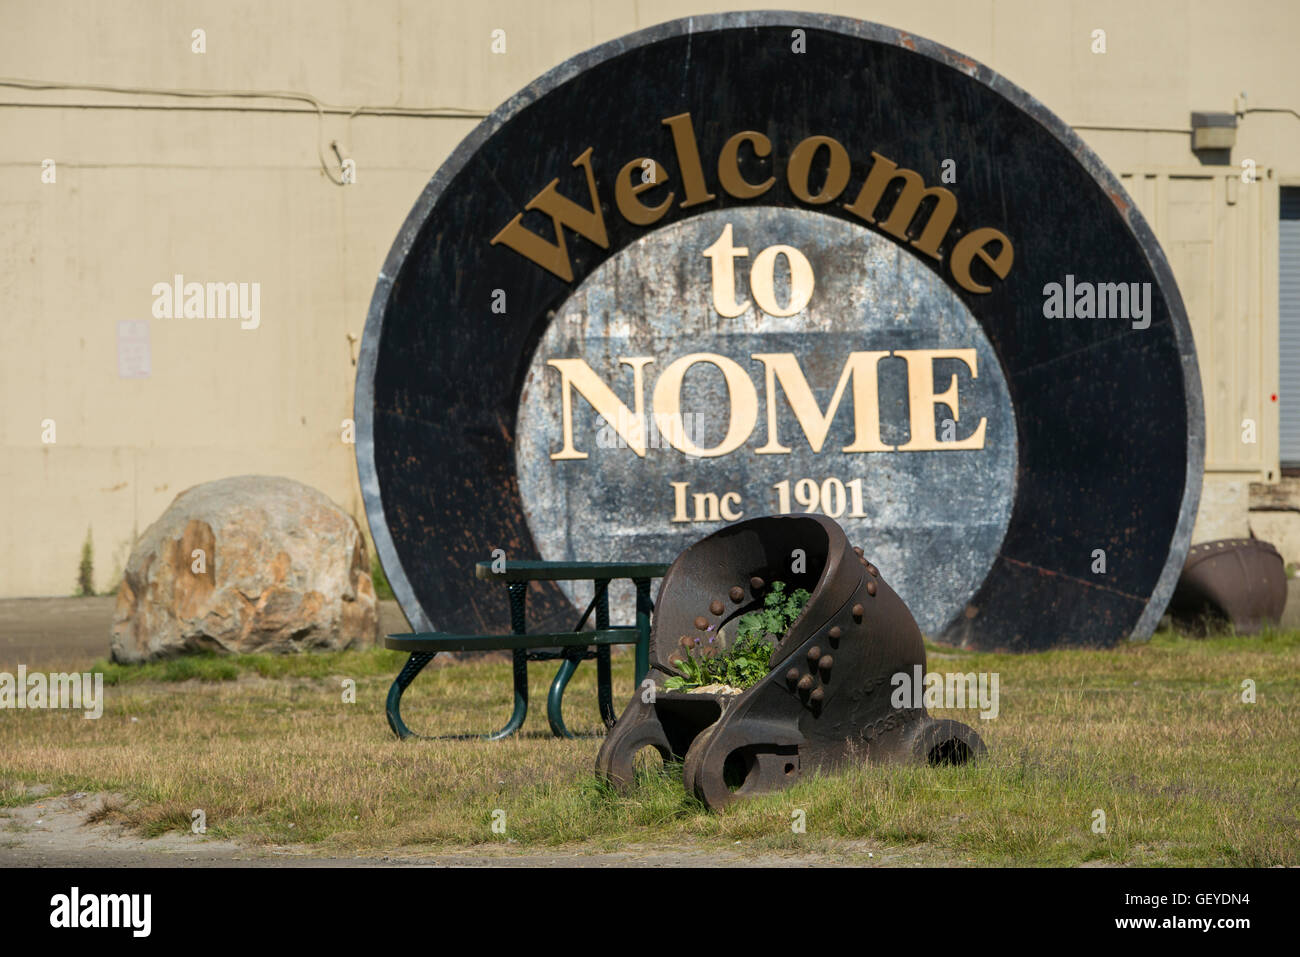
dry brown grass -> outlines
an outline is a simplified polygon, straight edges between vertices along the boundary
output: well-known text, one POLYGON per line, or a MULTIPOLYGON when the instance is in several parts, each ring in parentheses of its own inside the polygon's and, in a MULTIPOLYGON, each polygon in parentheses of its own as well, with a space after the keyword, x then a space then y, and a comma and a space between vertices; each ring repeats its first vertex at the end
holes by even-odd
MULTIPOLYGON (((149 834, 189 830, 193 809, 204 809, 210 835, 259 843, 306 843, 333 854, 370 854, 401 848, 435 851, 494 843, 607 850, 664 842, 681 846, 810 851, 834 858, 847 848, 914 849, 916 859, 973 864, 1300 864, 1300 634, 1196 641, 1169 636, 1107 652, 1055 652, 1032 656, 958 655, 930 660, 933 670, 1001 673, 1000 716, 983 722, 972 712, 946 714, 976 724, 990 747, 990 760, 970 768, 856 768, 711 814, 687 796, 673 776, 650 773, 630 796, 616 797, 593 780, 592 767, 598 745, 593 666, 583 665, 565 697, 569 728, 592 735, 573 741, 554 740, 546 731, 543 703, 550 669, 532 666, 532 711, 526 733, 509 741, 395 741, 383 721, 383 695, 402 658, 388 652, 367 652, 312 659, 218 663, 217 680, 162 681, 165 671, 114 672, 102 719, 51 711, 0 711, 0 805, 27 801, 22 784, 45 783, 59 791, 115 792, 131 802, 104 812, 149 834), (342 702, 342 678, 357 680, 357 704, 342 702), (1256 681, 1258 702, 1241 703, 1241 681, 1256 681), (806 812, 807 834, 791 833, 792 810, 806 812), (1106 834, 1090 829, 1096 808, 1106 813, 1106 834), (506 812, 506 834, 490 829, 495 810, 506 812)), ((504 721, 510 705, 509 665, 474 663, 427 670, 408 693, 403 714, 415 730, 446 733, 490 730, 504 721)), ((615 661, 616 702, 632 694, 630 658, 615 661)))

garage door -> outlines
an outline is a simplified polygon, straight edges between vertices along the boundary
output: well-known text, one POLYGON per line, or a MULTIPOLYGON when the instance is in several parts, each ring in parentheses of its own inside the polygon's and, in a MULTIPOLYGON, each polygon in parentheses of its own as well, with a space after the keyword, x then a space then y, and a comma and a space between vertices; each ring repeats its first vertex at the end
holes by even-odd
POLYGON ((1300 188, 1281 189, 1279 260, 1279 349, 1280 371, 1279 407, 1280 423, 1280 460, 1283 468, 1300 468, 1300 188))

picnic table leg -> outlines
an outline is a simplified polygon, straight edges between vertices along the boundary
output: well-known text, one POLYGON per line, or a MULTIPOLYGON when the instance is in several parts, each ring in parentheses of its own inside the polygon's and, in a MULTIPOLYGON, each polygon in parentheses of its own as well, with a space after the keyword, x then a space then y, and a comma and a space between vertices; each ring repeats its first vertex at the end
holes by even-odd
POLYGON ((391 729, 402 740, 415 735, 404 723, 400 714, 400 700, 405 690, 424 667, 434 657, 434 653, 412 652, 403 668, 390 687, 386 703, 386 716, 391 729))
MULTIPOLYGON (((580 649, 571 649, 564 658, 549 691, 547 705, 548 722, 555 737, 574 737, 563 722, 562 709, 563 692, 582 659, 580 649)), ((610 674, 609 645, 598 645, 596 652, 598 675, 598 703, 601 716, 607 727, 612 727, 614 720, 610 674)), ((595 588, 596 628, 601 629, 608 628, 609 621, 608 598, 609 579, 596 579, 594 583, 595 588)))
POLYGON ((635 664, 635 686, 638 690, 649 669, 649 645, 651 622, 650 578, 636 578, 634 582, 637 594, 636 605, 636 618, 638 633, 635 664))
POLYGON ((562 699, 565 688, 581 660, 582 649, 569 649, 550 687, 547 703, 547 712, 548 722, 554 736, 570 738, 574 737, 564 724, 562 716, 562 699))
MULTIPOLYGON (((526 649, 515 649, 513 653, 514 706, 510 719, 500 731, 487 736, 489 740, 499 740, 511 735, 518 731, 525 721, 528 705, 527 654, 526 649)), ((510 582, 508 586, 510 601, 512 629, 515 634, 526 634, 526 582, 510 582)))
MULTIPOLYGON (((603 722, 607 728, 612 728, 616 719, 612 698, 610 649, 609 645, 600 645, 596 653, 598 692, 598 707, 603 722)), ((605 629, 609 627, 608 587, 609 579, 595 581, 597 601, 596 616, 596 625, 598 629, 605 629)))

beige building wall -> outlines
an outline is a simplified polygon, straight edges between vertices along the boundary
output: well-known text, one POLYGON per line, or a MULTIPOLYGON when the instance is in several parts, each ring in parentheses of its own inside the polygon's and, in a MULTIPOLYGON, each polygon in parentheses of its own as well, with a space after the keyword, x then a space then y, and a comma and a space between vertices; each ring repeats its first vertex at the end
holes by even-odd
MULTIPOLYGON (((115 587, 134 541, 180 491, 198 482, 244 473, 283 474, 318 486, 364 522, 352 447, 342 437, 351 413, 355 357, 374 280, 395 233, 431 174, 477 120, 536 76, 588 47, 666 19, 753 6, 707 2, 411 0, 253 2, 0 0, 0 401, 0 596, 57 595, 73 591, 82 542, 93 537, 96 588, 115 587), (260 325, 243 330, 238 319, 153 318, 153 286, 178 274, 187 281, 260 283, 260 325), (151 368, 147 378, 119 377, 118 322, 147 322, 151 368), (332 143, 355 164, 356 182, 343 187, 332 143), (506 53, 491 52, 492 30, 505 30, 506 53), (177 98, 166 91, 214 91, 223 95, 177 98), (194 30, 204 30, 205 53, 193 52, 194 30), (54 182, 42 182, 45 160, 53 161, 54 182)), ((1279 185, 1300 185, 1300 118, 1284 112, 1245 112, 1227 165, 1203 165, 1190 148, 1190 111, 1300 107, 1300 3, 1277 0, 1250 3, 1003 0, 826 1, 789 7, 870 19, 937 40, 980 60, 1032 93, 1077 130, 1125 180, 1165 246, 1191 313, 1205 387, 1210 479, 1198 539, 1245 531, 1250 482, 1277 482, 1277 206, 1279 185), (1260 182, 1240 184, 1241 160, 1254 159, 1260 182), (1242 442, 1242 420, 1256 420, 1258 442, 1242 442), (1106 53, 1092 53, 1093 30, 1105 30, 1106 53)))

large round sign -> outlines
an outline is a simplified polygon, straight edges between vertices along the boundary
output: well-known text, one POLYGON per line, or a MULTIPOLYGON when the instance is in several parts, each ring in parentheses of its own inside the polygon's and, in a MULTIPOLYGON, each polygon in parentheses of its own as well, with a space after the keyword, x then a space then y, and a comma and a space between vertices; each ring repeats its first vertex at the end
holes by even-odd
MULTIPOLYGON (((927 633, 973 647, 1016 649, 1109 644, 1153 630, 1185 558, 1199 494, 1203 452, 1200 388, 1190 330, 1169 267, 1152 234, 1113 176, 1063 123, 998 75, 949 49, 872 23, 786 12, 698 17, 649 29, 581 54, 535 82, 482 123, 434 176, 402 229, 375 287, 361 352, 356 401, 358 464, 371 530, 393 587, 416 628, 479 631, 505 628, 505 603, 473 578, 473 563, 493 557, 668 562, 687 545, 724 524, 765 514, 812 511, 834 517, 882 570, 927 633)), ((547 584, 529 597, 535 624, 559 626, 579 597, 547 584)))

